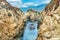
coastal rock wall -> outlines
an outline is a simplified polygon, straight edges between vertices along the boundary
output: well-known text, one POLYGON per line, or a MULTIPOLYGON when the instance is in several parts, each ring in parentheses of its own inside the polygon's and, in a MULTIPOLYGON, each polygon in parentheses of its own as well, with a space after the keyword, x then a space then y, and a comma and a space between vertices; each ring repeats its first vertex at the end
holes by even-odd
POLYGON ((41 14, 43 16, 43 20, 42 23, 39 28, 39 32, 38 39, 36 40, 60 40, 60 0, 51 0, 50 4, 47 5, 45 9, 41 14))
POLYGON ((12 6, 7 2, 5 1, 7 0, 0 0, 0 40, 18 40, 18 37, 19 39, 21 35, 22 37, 24 26, 24 22, 21 17, 23 16, 23 14, 21 10, 12 6))
POLYGON ((6 0, 0 0, 0 40, 20 40, 20 39, 22 36, 24 31, 25 25, 25 23, 28 19, 32 21, 38 21, 38 30, 39 34, 38 35, 37 40, 60 40, 60 0, 51 0, 51 1, 42 12, 38 12, 34 10, 31 10, 31 9, 26 12, 26 14, 25 14, 19 9, 10 5, 6 0))

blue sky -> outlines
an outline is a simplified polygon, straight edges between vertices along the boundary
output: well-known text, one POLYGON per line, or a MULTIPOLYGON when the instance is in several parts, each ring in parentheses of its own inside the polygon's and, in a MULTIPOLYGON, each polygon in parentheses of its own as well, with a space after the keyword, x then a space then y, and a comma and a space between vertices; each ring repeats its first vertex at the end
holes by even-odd
MULTIPOLYGON (((19 8, 27 8, 31 6, 36 6, 34 7, 44 4, 48 4, 51 0, 6 0, 13 6, 19 8)), ((39 7, 37 7, 37 8, 38 8, 39 7)))
POLYGON ((46 4, 50 2, 50 0, 7 0, 8 2, 14 6, 19 8, 22 7, 26 7, 33 6, 37 6, 42 4, 46 4))

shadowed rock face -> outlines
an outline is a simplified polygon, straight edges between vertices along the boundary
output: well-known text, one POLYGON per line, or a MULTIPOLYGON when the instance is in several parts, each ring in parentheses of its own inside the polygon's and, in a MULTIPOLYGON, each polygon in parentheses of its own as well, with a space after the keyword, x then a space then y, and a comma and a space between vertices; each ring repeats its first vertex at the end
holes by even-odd
POLYGON ((46 6, 45 10, 46 12, 51 11, 54 7, 55 9, 53 10, 57 9, 58 5, 59 7, 60 0, 53 0, 46 6))

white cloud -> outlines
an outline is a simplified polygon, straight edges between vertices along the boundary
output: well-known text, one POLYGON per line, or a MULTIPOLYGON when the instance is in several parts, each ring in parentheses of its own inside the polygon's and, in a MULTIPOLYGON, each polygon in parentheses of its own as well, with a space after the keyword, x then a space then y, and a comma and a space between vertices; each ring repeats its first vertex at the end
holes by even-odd
POLYGON ((45 1, 41 2, 46 4, 50 2, 52 0, 47 0, 49 1, 45 1))
POLYGON ((40 4, 34 4, 34 6, 38 6, 40 4))
POLYGON ((22 4, 22 0, 7 0, 5 1, 9 2, 12 6, 19 7, 20 4, 22 4))
POLYGON ((22 0, 5 0, 7 1, 11 4, 15 4, 13 3, 18 4, 16 3, 22 4, 22 0))
POLYGON ((26 7, 33 6, 37 6, 42 4, 46 4, 50 2, 52 0, 47 0, 39 3, 29 2, 23 4, 22 1, 23 0, 12 0, 14 1, 10 0, 7 0, 11 5, 19 8, 22 7, 26 7))
POLYGON ((34 3, 30 2, 32 3, 25 3, 20 6, 21 7, 25 7, 34 6, 38 6, 39 4, 34 3))
POLYGON ((29 5, 27 6, 32 5, 35 3, 24 3, 24 5, 29 5))
POLYGON ((25 3, 20 6, 20 7, 24 7, 33 6, 35 4, 33 3, 25 3))
POLYGON ((43 4, 47 4, 52 0, 48 0, 46 1, 40 2, 40 4, 34 4, 34 6, 37 6, 43 4))

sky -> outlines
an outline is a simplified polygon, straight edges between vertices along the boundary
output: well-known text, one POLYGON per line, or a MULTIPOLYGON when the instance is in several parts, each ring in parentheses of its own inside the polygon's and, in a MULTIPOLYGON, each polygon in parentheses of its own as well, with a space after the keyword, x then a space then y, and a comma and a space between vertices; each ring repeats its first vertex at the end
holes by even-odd
MULTIPOLYGON (((6 0, 13 6, 19 8, 30 8, 32 6, 36 7, 37 6, 44 4, 48 4, 51 0, 6 0)), ((37 8, 38 8, 39 7, 37 7, 37 8)))

